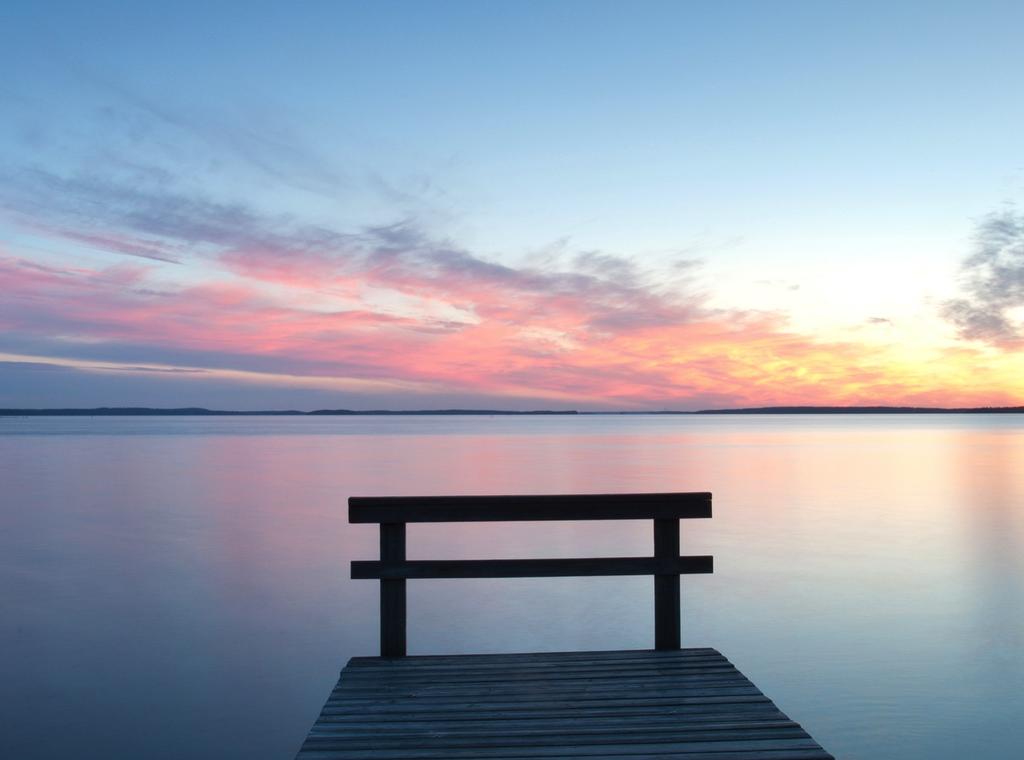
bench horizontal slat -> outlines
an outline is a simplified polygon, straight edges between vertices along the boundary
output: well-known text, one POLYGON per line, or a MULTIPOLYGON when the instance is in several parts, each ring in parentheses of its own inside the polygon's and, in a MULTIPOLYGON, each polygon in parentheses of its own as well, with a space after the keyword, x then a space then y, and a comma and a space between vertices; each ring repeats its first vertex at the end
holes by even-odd
POLYGON ((356 579, 401 579, 559 577, 700 574, 713 573, 713 556, 682 556, 663 560, 649 557, 603 558, 475 560, 413 560, 401 562, 355 561, 351 562, 351 578, 356 579))
POLYGON ((560 668, 561 663, 592 663, 650 661, 659 663, 725 661, 724 657, 715 649, 708 647, 697 647, 670 651, 636 650, 564 651, 538 652, 524 652, 496 654, 422 655, 404 658, 389 658, 358 656, 351 658, 348 667, 363 667, 393 669, 430 668, 441 666, 462 669, 466 667, 503 667, 507 665, 543 664, 560 668))
POLYGON ((711 517, 711 494, 706 492, 675 493, 534 495, 366 497, 349 497, 349 522, 357 523, 454 522, 635 519, 678 519, 711 517))

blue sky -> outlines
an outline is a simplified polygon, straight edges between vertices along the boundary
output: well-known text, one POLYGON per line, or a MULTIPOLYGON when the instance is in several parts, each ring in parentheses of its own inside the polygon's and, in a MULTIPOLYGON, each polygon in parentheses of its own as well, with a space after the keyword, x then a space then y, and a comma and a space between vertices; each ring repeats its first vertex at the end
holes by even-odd
MULTIPOLYGON (((527 271, 572 269, 568 261, 588 252, 630 260, 656 282, 671 279, 677 261, 698 262, 689 289, 708 309, 767 313, 808 339, 899 347, 958 348, 965 332, 941 307, 963 290, 961 267, 987 214, 1014 212, 1024 190, 1024 99, 1019 96, 1024 60, 1021 4, 883 3, 66 3, 7 3, 0 35, 0 63, 11 75, 0 86, 5 117, 0 125, 0 244, 7 255, 46 266, 118 266, 125 253, 96 242, 142 232, 180 266, 144 275, 183 288, 225 279, 223 240, 199 230, 199 202, 235 211, 239 226, 322 228, 343 234, 408 224, 440 246, 471 253, 471 260, 527 271), (139 226, 140 209, 126 206, 131 192, 172 204, 178 229, 139 226)), ((75 358, 53 344, 69 337, 39 320, 0 351, 25 360, 75 358)), ((423 399, 488 393, 543 400, 554 390, 543 383, 459 387, 427 372, 423 399)), ((408 313, 409 298, 427 298, 420 289, 367 279, 359 306, 408 313)), ((662 390, 590 397, 597 403, 685 400, 662 390)), ((1005 365, 1008 342, 965 343, 1005 365)), ((467 312, 455 294, 429 293, 443 313, 467 312)), ((109 343, 117 338, 101 331, 73 340, 109 343)), ((378 400, 406 398, 389 386, 378 400)))

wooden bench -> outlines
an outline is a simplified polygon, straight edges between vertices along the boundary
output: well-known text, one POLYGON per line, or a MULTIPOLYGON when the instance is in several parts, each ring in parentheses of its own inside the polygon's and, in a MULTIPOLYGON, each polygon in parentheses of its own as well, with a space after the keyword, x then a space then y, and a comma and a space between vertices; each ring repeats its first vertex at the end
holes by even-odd
POLYGON ((711 648, 680 649, 680 574, 713 572, 712 556, 679 556, 679 520, 711 517, 710 493, 525 496, 354 497, 349 500, 349 522, 380 524, 380 560, 352 562, 352 577, 380 580, 380 657, 352 657, 297 755, 303 760, 394 760, 401 758, 539 758, 598 757, 608 760, 645 757, 696 760, 825 760, 832 757, 797 724, 788 718, 722 655, 711 648), (653 575, 654 581, 655 633, 653 650, 406 657, 406 584, 408 579, 591 576, 598 575, 653 575), (652 519, 654 555, 646 557, 494 560, 406 560, 406 524, 412 522, 539 521, 550 520, 623 520, 652 519))

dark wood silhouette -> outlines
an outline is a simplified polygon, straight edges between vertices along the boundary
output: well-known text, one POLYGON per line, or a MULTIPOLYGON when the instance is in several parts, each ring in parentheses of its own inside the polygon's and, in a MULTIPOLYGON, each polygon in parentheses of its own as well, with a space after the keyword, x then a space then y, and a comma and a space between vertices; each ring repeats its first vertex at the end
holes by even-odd
POLYGON ((406 656, 406 579, 443 578, 530 577, 625 575, 654 575, 656 650, 680 649, 680 574, 713 572, 713 558, 709 556, 680 557, 680 519, 711 517, 711 493, 697 493, 481 496, 387 497, 353 497, 349 499, 349 520, 353 523, 380 523, 380 561, 353 561, 351 578, 380 579, 380 627, 381 657, 406 656), (654 528, 654 553, 652 557, 513 560, 406 561, 405 548, 406 523, 417 522, 537 521, 552 520, 608 520, 613 519, 653 519, 654 528))
POLYGON ((711 556, 680 557, 680 519, 711 517, 711 495, 706 493, 608 495, 351 498, 350 522, 380 523, 380 560, 352 562, 352 577, 380 580, 381 656, 351 658, 297 755, 298 760, 453 760, 457 758, 586 758, 608 760, 644 757, 689 760, 835 760, 796 723, 787 717, 718 651, 708 648, 680 648, 680 574, 712 572, 711 556), (653 574, 655 589, 655 650, 432 656, 406 656, 406 583, 407 579, 601 575, 653 574), (486 560, 406 560, 406 524, 410 522, 542 520, 591 520, 596 519, 651 519, 654 526, 654 551, 651 557, 486 560))

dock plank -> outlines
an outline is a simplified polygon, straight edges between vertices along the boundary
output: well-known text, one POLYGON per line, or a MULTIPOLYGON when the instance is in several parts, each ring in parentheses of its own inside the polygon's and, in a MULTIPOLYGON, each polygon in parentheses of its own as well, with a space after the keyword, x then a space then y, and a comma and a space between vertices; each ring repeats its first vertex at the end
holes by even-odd
POLYGON ((706 649, 654 650, 380 658, 354 657, 343 671, 297 756, 298 760, 432 760, 467 758, 509 759, 590 757, 604 760, 678 757, 687 760, 830 760, 831 756, 716 650, 706 649))

